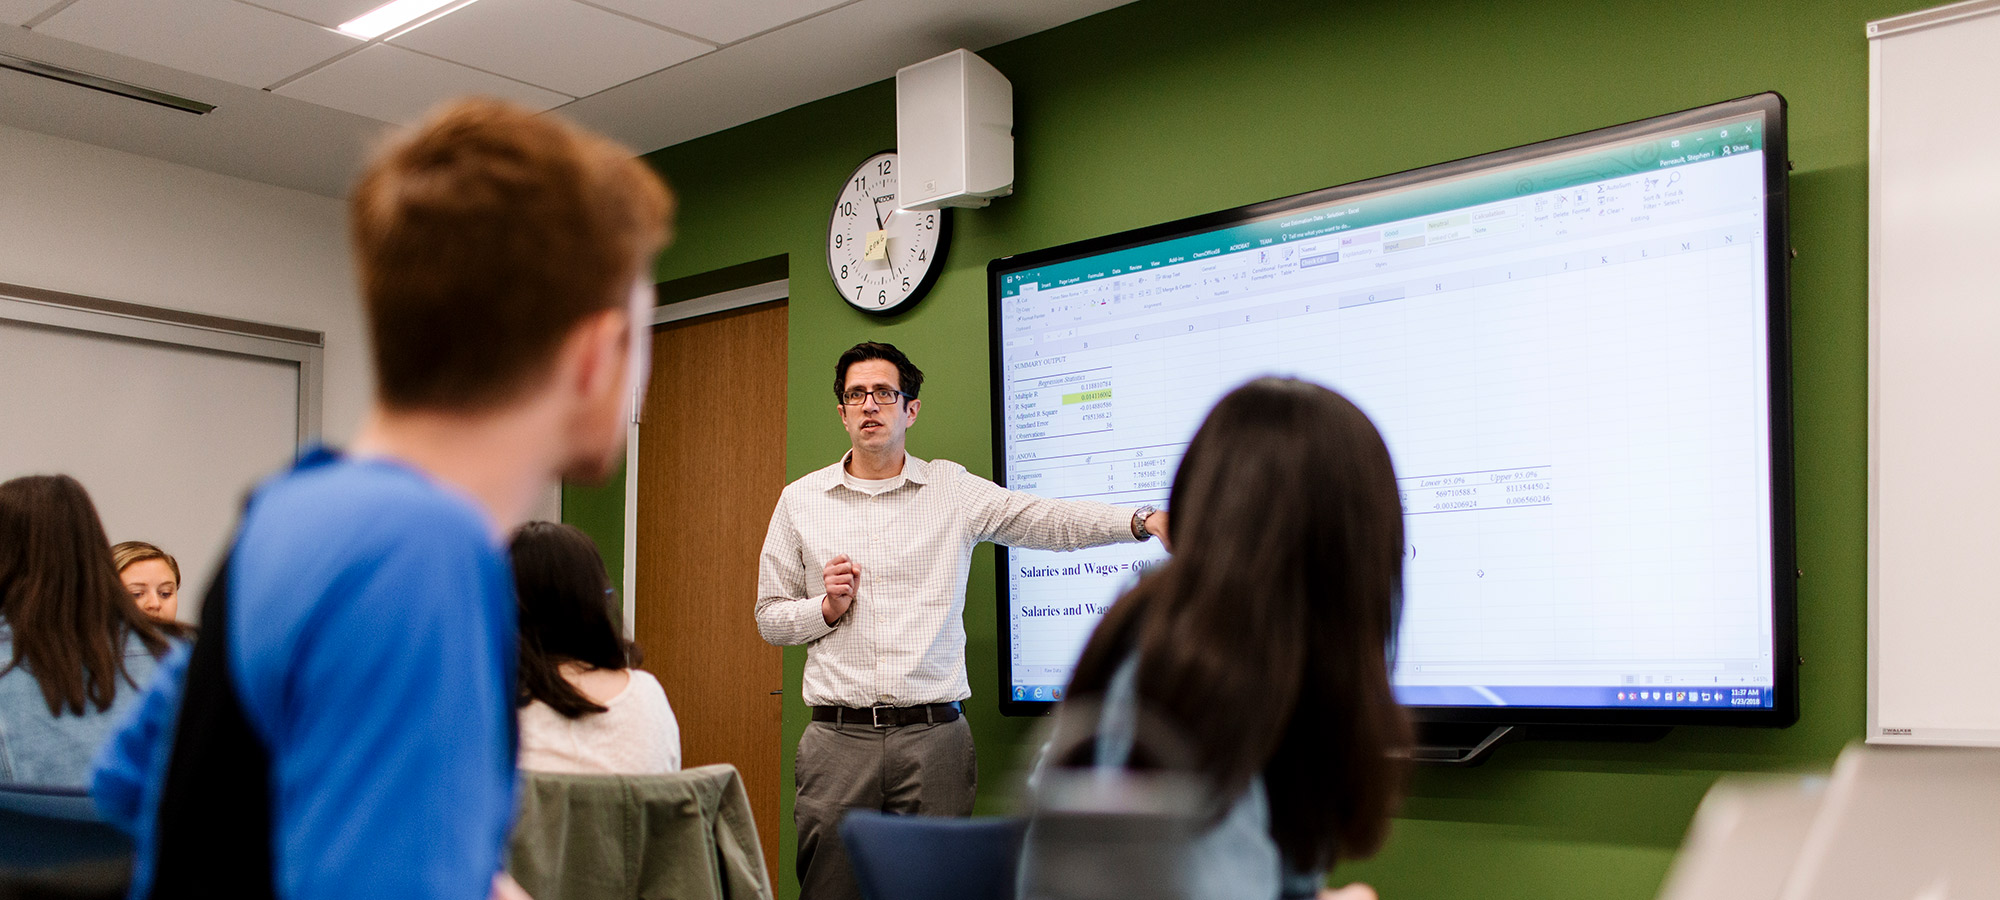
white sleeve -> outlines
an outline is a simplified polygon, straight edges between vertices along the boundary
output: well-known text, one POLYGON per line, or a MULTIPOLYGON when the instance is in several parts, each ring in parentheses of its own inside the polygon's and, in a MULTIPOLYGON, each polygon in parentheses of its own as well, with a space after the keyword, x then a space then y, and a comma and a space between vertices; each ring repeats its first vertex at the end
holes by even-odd
POLYGON ((759 591, 755 612, 760 635, 769 643, 782 646, 810 643, 833 631, 835 627, 825 622, 822 607, 824 592, 813 593, 809 569, 797 531, 790 517, 787 497, 781 496, 774 512, 760 556, 759 591))
POLYGON ((1045 550, 1064 551, 1137 540, 1131 530, 1132 510, 1093 501, 1053 499, 1001 487, 988 480, 968 473, 957 480, 976 540, 988 540, 1008 546, 1045 550))

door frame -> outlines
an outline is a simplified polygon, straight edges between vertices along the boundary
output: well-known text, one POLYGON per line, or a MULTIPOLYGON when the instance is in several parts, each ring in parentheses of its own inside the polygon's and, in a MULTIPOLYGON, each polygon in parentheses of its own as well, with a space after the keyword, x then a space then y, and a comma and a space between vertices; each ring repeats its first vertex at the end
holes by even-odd
MULTIPOLYGON (((628 430, 624 505, 622 594, 623 630, 628 640, 636 637, 636 606, 638 500, 639 494, 637 465, 642 427, 644 385, 634 385, 631 407, 631 426, 628 430)), ((672 323, 789 299, 789 278, 783 278, 654 307, 648 329, 648 340, 658 327, 672 323)))

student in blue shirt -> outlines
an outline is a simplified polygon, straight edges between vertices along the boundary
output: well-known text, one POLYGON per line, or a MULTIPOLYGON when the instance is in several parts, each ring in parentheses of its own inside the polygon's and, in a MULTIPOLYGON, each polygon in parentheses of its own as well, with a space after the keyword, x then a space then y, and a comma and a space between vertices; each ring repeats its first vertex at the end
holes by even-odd
POLYGON ((514 805, 516 617, 504 540, 558 477, 602 477, 622 447, 634 386, 646 383, 650 260, 664 242, 672 202, 662 183, 627 150, 556 119, 491 100, 450 104, 378 153, 351 196, 351 231, 373 346, 377 400, 347 455, 318 449, 257 489, 205 607, 193 652, 169 660, 134 720, 101 753, 93 791, 106 817, 133 832, 139 849, 132 897, 439 898, 469 900, 519 892, 499 872, 514 805))

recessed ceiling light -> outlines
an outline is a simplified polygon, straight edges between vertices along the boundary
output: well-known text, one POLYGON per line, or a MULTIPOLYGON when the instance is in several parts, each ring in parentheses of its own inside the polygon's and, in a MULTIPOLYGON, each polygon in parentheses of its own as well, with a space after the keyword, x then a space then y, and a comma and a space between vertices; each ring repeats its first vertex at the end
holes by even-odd
POLYGON ((472 0, 393 0, 339 26, 338 31, 366 40, 371 40, 446 7, 454 7, 446 13, 471 4, 472 0))

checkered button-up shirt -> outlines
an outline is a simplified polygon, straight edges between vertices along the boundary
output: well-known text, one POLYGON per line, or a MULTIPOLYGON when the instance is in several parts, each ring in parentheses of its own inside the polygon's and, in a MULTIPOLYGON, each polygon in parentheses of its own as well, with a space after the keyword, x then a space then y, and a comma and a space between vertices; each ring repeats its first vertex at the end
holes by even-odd
POLYGON ((807 705, 904 706, 961 700, 971 696, 965 668, 963 614, 972 548, 981 541, 1046 550, 1069 550, 1133 540, 1130 510, 1096 502, 1052 499, 1004 489, 950 461, 925 461, 909 456, 893 487, 874 495, 856 489, 845 479, 844 460, 803 477, 784 488, 762 549, 756 617, 761 636, 774 645, 809 645, 802 692, 807 705), (822 617, 824 565, 844 554, 859 568, 854 604, 834 626, 822 617))

